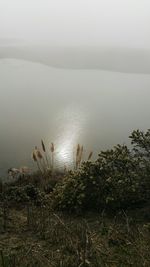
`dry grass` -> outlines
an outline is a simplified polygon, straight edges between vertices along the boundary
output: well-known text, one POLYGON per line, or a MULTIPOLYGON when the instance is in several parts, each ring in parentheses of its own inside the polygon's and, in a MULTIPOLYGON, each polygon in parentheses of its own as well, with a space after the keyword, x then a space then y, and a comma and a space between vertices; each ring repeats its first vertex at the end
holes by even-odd
MULTIPOLYGON (((50 171, 54 174, 55 166, 55 147, 54 143, 51 143, 50 145, 50 149, 47 149, 43 139, 41 139, 41 148, 42 150, 36 147, 35 148, 32 152, 31 158, 37 165, 39 171, 43 174, 50 171)), ((74 169, 76 169, 77 170, 81 165, 84 160, 84 150, 83 145, 78 144, 75 150, 75 157, 73 165, 74 165, 74 169)), ((90 161, 91 160, 93 155, 93 151, 90 151, 86 160, 90 161)), ((65 164, 64 168, 64 172, 66 172, 68 168, 67 167, 65 164)), ((74 155, 74 150, 73 153, 74 155)))
POLYGON ((49 173, 50 169, 52 172, 54 169, 54 152, 55 150, 54 145, 55 144, 51 143, 50 150, 51 155, 50 156, 47 150, 43 140, 41 140, 41 145, 42 151, 36 146, 34 150, 32 152, 31 157, 33 161, 37 164, 38 169, 41 173, 42 174, 46 173, 48 171, 49 173))
POLYGON ((57 267, 79 267, 83 266, 98 267, 127 267, 131 266, 140 267, 150 267, 150 254, 149 250, 150 242, 150 234, 149 236, 150 227, 149 223, 145 221, 140 222, 138 213, 133 219, 130 214, 126 214, 122 213, 110 218, 104 214, 91 214, 84 216, 77 217, 60 214, 53 212, 49 205, 37 207, 31 204, 22 209, 9 209, 7 216, 7 227, 5 230, 1 228, 0 240, 1 262, 0 266, 5 267, 11 266, 16 267, 35 267, 33 266, 46 267, 50 266, 57 267))
MULTIPOLYGON (((75 169, 81 168, 80 167, 81 165, 84 160, 84 150, 83 145, 78 144, 76 148, 76 152, 75 163, 75 169)), ((93 151, 91 151, 88 156, 87 159, 89 161, 90 161, 93 155, 93 151)))

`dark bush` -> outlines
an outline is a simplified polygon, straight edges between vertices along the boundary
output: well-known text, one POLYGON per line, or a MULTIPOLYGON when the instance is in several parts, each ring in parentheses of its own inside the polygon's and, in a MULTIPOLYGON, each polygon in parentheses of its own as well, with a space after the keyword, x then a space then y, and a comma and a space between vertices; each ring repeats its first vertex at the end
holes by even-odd
POLYGON ((23 186, 10 186, 3 192, 1 198, 4 200, 19 203, 24 203, 31 202, 31 201, 35 203, 36 204, 38 204, 42 202, 44 198, 44 194, 37 188, 34 186, 30 184, 29 185, 23 186))
POLYGON ((76 171, 71 171, 63 180, 61 184, 56 185, 53 195, 53 203, 55 208, 70 211, 79 211, 89 209, 97 209, 95 210, 125 208, 142 203, 148 200, 150 196, 149 174, 150 174, 149 156, 148 152, 145 157, 145 153, 141 154, 141 150, 136 149, 130 150, 124 145, 118 145, 111 149, 100 153, 97 160, 94 163, 88 162, 83 163, 80 169, 76 171))

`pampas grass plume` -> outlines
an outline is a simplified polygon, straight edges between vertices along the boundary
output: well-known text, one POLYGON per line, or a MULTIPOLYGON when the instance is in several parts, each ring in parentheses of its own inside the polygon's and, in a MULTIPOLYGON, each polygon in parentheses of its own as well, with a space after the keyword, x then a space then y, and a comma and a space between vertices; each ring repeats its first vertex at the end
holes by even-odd
POLYGON ((31 156, 33 160, 33 161, 37 162, 37 158, 35 152, 36 151, 33 151, 31 156))
POLYGON ((54 151, 54 143, 51 143, 51 145, 50 149, 53 154, 54 151))
POLYGON ((92 158, 93 152, 92 150, 89 154, 88 159, 88 161, 92 158))
POLYGON ((38 157, 40 159, 44 158, 43 157, 42 154, 38 148, 36 151, 37 158, 38 157))
POLYGON ((46 151, 45 145, 43 140, 41 138, 41 143, 43 151, 43 152, 47 152, 46 151))

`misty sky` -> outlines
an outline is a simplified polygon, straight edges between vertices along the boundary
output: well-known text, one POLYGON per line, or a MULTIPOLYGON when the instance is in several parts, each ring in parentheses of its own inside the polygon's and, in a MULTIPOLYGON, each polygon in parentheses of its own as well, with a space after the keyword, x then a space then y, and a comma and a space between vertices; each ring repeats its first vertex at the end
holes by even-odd
POLYGON ((12 0, 0 0, 0 40, 9 38, 26 40, 29 42, 50 43, 52 45, 77 45, 112 46, 130 47, 149 49, 150 45, 150 1, 148 0, 12 0))

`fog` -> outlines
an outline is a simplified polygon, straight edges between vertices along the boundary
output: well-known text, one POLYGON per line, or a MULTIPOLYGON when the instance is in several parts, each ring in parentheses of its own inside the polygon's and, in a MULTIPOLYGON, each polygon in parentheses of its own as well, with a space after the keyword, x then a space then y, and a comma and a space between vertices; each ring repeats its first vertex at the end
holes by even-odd
POLYGON ((15 0, 11 1, 7 0, 0 0, 0 38, 22 39, 31 43, 38 43, 63 46, 63 45, 72 46, 112 46, 134 48, 149 49, 150 45, 150 15, 149 17, 150 4, 149 0, 78 0, 37 0, 15 0))
POLYGON ((103 48, 99 47, 62 47, 57 47, 30 45, 15 45, 11 46, 0 46, 0 58, 9 58, 24 59, 33 62, 35 62, 50 66, 50 67, 72 69, 94 69, 114 71, 130 73, 137 73, 150 74, 150 50, 139 49, 119 48, 107 47, 103 48))
POLYGON ((129 143, 128 138, 131 131, 138 128, 144 130, 149 128, 149 119, 150 107, 149 103, 150 93, 150 20, 149 11, 150 5, 149 1, 132 0, 128 1, 118 0, 93 1, 87 0, 40 1, 29 0, 15 0, 11 2, 7 0, 0 0, 0 152, 0 175, 5 175, 9 167, 17 167, 27 165, 33 167, 31 160, 31 152, 35 145, 39 146, 42 137, 47 146, 53 141, 56 146, 56 157, 58 166, 71 163, 73 156, 73 147, 79 142, 85 146, 85 158, 89 150, 94 150, 95 157, 101 149, 109 148, 117 143, 129 143))

